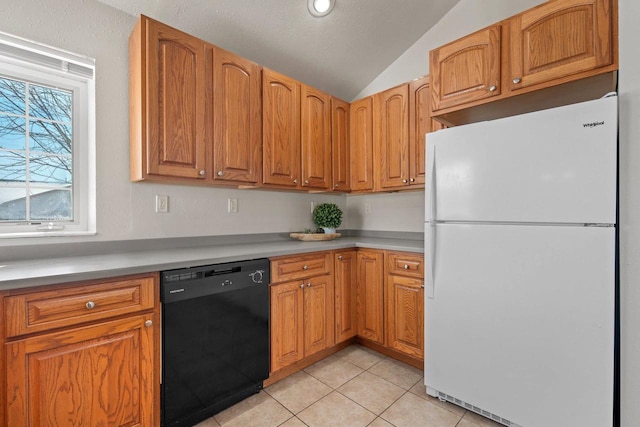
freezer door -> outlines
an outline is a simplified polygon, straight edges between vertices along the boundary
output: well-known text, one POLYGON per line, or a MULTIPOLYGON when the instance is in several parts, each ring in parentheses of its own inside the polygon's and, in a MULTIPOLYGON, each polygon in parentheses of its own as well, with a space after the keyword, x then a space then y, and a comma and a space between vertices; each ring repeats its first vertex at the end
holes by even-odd
POLYGON ((533 427, 564 426, 603 427, 612 425, 613 403, 614 317, 614 228, 471 225, 447 225, 436 225, 435 258, 425 257, 433 260, 434 298, 425 298, 425 383, 428 387, 447 394, 522 426, 533 427))
POLYGON ((617 97, 613 97, 502 119, 446 129, 429 135, 427 141, 426 220, 574 223, 614 223, 616 211, 617 101, 617 97))

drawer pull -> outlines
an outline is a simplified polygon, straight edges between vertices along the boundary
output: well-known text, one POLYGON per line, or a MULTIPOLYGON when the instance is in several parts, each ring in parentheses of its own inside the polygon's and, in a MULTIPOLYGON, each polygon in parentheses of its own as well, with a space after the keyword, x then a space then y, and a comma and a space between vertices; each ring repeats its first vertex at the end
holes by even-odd
POLYGON ((516 77, 516 78, 513 79, 513 83, 515 84, 519 84, 521 81, 521 79, 516 77))
POLYGON ((92 301, 88 301, 85 305, 87 309, 93 309, 95 307, 95 303, 92 301))
POLYGON ((496 91, 497 87, 495 85, 491 85, 493 86, 490 86, 489 91, 493 92, 496 91))
POLYGON ((409 267, 406 263, 403 267, 406 271, 409 267))
POLYGON ((200 170, 199 173, 200 176, 205 176, 205 170, 200 170))
POLYGON ((145 326, 147 327, 151 327, 153 325, 153 321, 151 320, 146 320, 145 322, 145 326))
POLYGON ((342 255, 338 256, 338 260, 342 260, 344 258, 341 256, 342 255))
POLYGON ((421 288, 424 289, 425 287, 424 283, 423 285, 422 283, 421 288))
POLYGON ((307 269, 308 271, 308 266, 307 265, 303 265, 302 269, 306 271, 307 269))
POLYGON ((307 287, 311 287, 312 285, 310 281, 309 283, 307 283, 306 287, 307 285, 307 287))

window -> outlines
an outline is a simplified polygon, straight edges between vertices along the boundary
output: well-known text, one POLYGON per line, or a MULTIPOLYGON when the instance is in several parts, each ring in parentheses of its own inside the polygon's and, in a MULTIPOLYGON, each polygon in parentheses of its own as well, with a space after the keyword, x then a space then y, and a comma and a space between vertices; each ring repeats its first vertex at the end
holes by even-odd
POLYGON ((0 33, 0 237, 11 237, 82 234, 95 233, 95 152, 94 61, 89 59, 40 45, 0 33))

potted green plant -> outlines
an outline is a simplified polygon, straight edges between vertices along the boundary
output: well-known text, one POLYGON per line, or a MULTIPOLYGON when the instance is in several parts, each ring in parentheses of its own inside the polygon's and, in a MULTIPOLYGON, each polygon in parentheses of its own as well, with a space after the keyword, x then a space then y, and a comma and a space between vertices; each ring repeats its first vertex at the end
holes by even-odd
POLYGON ((324 229, 325 234, 332 234, 336 232, 336 228, 341 225, 343 212, 341 210, 335 203, 323 203, 318 205, 317 205, 313 212, 313 221, 316 226, 324 229))

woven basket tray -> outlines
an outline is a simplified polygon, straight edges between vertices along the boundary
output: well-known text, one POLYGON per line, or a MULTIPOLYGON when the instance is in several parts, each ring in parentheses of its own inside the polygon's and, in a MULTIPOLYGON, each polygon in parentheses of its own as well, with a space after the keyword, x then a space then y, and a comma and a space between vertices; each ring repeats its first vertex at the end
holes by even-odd
POLYGON ((290 233, 290 237, 303 241, 321 241, 332 240, 341 236, 341 233, 324 234, 326 233, 290 233))

